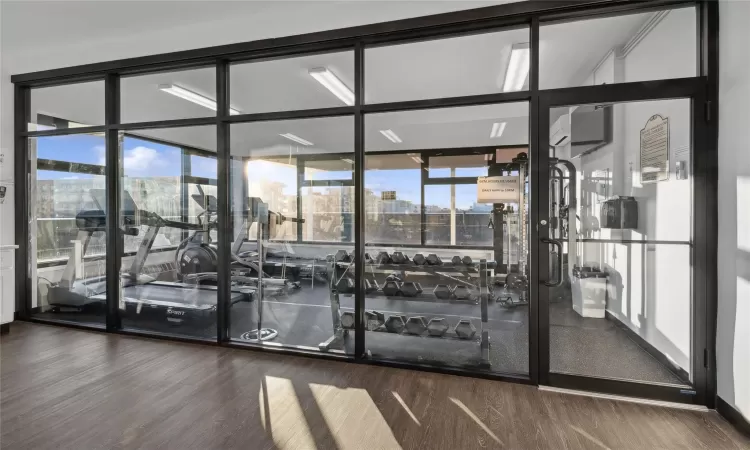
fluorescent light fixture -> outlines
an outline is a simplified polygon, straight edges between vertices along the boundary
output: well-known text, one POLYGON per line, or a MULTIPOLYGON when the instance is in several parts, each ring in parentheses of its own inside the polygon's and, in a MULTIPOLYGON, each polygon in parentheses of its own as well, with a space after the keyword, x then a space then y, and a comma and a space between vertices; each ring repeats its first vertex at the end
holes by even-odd
POLYGON ((530 52, 529 43, 519 43, 512 46, 503 86, 503 92, 520 91, 524 85, 529 72, 530 62, 530 52))
POLYGON ((490 136, 490 138, 497 138, 501 137, 506 127, 506 122, 499 122, 493 124, 490 136))
POLYGON ((280 137, 281 136, 298 143, 306 146, 310 146, 314 145, 313 143, 297 136, 290 133, 286 133, 284 134, 280 134, 280 137))
POLYGON ((484 160, 487 161, 491 161, 493 159, 494 155, 490 153, 491 154, 485 154, 484 160))
POLYGON ((415 162, 420 164, 424 163, 423 159, 421 157, 417 156, 411 156, 411 159, 415 161, 415 162))
POLYGON ((351 159, 343 158, 340 160, 349 164, 354 164, 354 161, 351 159))
POLYGON ((328 69, 323 67, 309 69, 309 74, 348 106, 354 105, 355 101, 355 97, 353 91, 346 86, 337 76, 328 69))
MULTIPOLYGON (((215 100, 177 85, 171 84, 161 84, 157 87, 162 91, 171 94, 175 96, 189 101, 217 112, 217 104, 215 100)), ((242 113, 238 110, 230 107, 230 115, 237 115, 242 113)))
POLYGON ((395 143, 402 143, 402 141, 392 130, 388 129, 389 130, 380 130, 380 133, 392 142, 395 143))

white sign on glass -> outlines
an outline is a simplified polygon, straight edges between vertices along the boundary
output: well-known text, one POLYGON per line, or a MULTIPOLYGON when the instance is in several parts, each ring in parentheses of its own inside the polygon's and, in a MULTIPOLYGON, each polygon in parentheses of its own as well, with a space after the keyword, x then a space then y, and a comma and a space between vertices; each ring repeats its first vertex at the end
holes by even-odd
POLYGON ((477 203, 519 203, 520 185, 518 176, 490 176, 488 177, 478 177, 477 184, 477 203))
POLYGON ((669 119, 657 114, 650 117, 645 126, 640 132, 640 163, 641 183, 652 183, 669 179, 669 119))

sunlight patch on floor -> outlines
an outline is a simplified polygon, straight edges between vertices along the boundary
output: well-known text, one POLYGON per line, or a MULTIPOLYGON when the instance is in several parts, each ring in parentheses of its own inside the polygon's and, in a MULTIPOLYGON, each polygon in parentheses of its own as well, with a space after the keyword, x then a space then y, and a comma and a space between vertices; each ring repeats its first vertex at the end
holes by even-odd
POLYGON ((324 418, 340 449, 385 449, 394 450, 402 448, 394 436, 391 429, 367 391, 363 389, 351 388, 342 389, 334 386, 310 383, 310 388, 324 418))
POLYGON ((265 376, 265 394, 263 384, 259 387, 259 403, 261 422, 266 432, 273 440, 279 449, 288 448, 295 448, 316 449, 316 444, 308 425, 292 382, 288 379, 265 376))

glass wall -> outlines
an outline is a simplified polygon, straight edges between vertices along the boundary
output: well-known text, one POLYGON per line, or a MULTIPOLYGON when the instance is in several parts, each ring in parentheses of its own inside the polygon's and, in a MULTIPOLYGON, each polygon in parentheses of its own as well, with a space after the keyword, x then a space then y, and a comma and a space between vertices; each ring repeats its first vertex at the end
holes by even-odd
POLYGON ((252 301, 233 304, 231 308, 231 338, 256 344, 261 341, 265 345, 281 345, 332 352, 353 352, 354 265, 350 265, 354 241, 354 195, 353 178, 354 122, 352 117, 338 117, 234 124, 231 128, 231 194, 233 237, 231 258, 233 287, 248 281, 252 288, 252 301))
POLYGON ((153 136, 165 134, 165 130, 151 130, 132 135, 121 135, 120 226, 123 231, 123 250, 121 263, 119 308, 124 328, 191 336, 202 338, 215 338, 217 304, 216 281, 218 250, 216 245, 218 220, 215 186, 211 186, 208 178, 195 177, 191 174, 202 171, 215 174, 216 158, 202 156, 199 164, 185 174, 183 161, 188 158, 195 162, 196 158, 181 148, 177 142, 188 142, 191 134, 198 133, 216 142, 215 126, 170 129, 174 144, 155 140, 153 136))
MULTIPOLYGON (((511 308, 500 304, 509 265, 495 262, 505 253, 504 244, 509 235, 502 217, 495 214, 496 205, 481 197, 479 183, 489 176, 515 175, 514 183, 524 187, 528 178, 520 176, 517 165, 527 163, 528 123, 528 103, 510 103, 495 105, 375 114, 366 117, 366 138, 365 207, 368 217, 365 241, 368 254, 366 312, 368 320, 367 350, 373 358, 415 362, 517 374, 528 374, 528 301, 518 302, 511 308), (369 219, 381 216, 376 227, 369 219), (503 123, 503 131, 497 132, 498 123, 503 123), (521 155, 521 162, 512 160, 521 155)), ((513 229, 511 234, 517 243, 529 238, 513 229)))
POLYGON ((106 290, 106 222, 105 218, 106 190, 104 135, 81 134, 31 138, 28 147, 31 161, 30 188, 30 223, 35 225, 31 245, 32 258, 31 271, 36 283, 32 292, 32 309, 36 317, 103 325, 105 320, 106 290))

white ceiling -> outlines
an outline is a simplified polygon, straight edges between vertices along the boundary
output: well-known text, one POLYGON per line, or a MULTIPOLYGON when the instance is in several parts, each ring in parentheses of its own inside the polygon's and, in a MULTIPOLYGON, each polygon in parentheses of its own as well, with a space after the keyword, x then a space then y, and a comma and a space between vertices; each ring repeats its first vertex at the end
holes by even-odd
MULTIPOLYGON (((511 45, 529 40, 527 28, 455 38, 368 49, 366 55, 366 99, 370 103, 501 92, 511 45)), ((442 148, 494 145, 525 145, 528 141, 528 105, 522 103, 375 115, 368 115, 366 121, 366 147, 367 151, 382 150, 442 148), (489 139, 493 122, 508 122, 503 136, 498 139, 489 139), (404 141, 394 145, 377 131, 390 128, 404 141)), ((231 105, 245 113, 343 106, 342 102, 309 76, 308 69, 326 66, 349 86, 353 87, 353 56, 350 51, 234 65, 231 71, 231 105)), ((543 26, 540 35, 541 66, 540 83, 543 88, 580 85, 595 66, 611 49, 626 43, 648 18, 648 14, 635 15, 543 26)), ((125 78, 121 82, 123 122, 145 121, 210 116, 213 111, 157 90, 158 84, 176 84, 215 98, 215 72, 209 68, 125 78)), ((234 154, 287 154, 292 143, 278 135, 292 133, 314 143, 313 148, 298 146, 301 152, 351 152, 353 148, 353 122, 351 118, 322 119, 243 124, 232 126, 232 149, 234 154)), ((91 125, 104 123, 104 86, 98 82, 36 90, 32 96, 32 110, 91 125)), ((215 149, 215 131, 204 128, 181 128, 168 130, 149 130, 142 133, 174 142, 211 150, 215 149)), ((187 9, 197 15, 201 8, 187 9)))

